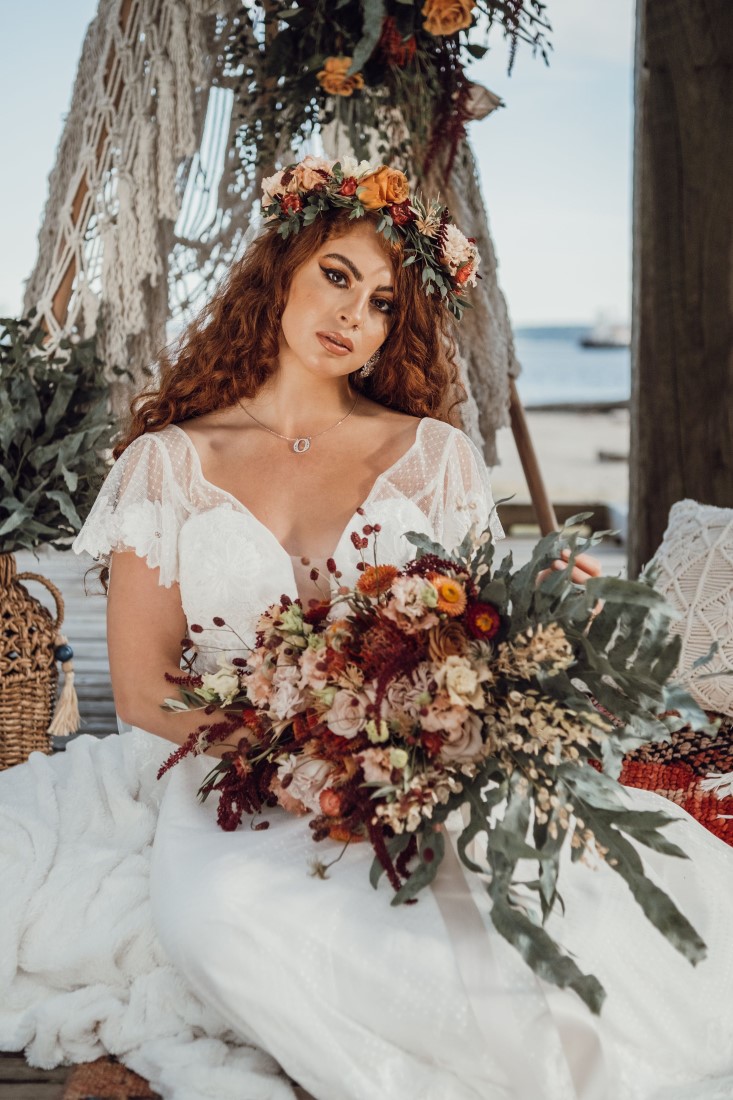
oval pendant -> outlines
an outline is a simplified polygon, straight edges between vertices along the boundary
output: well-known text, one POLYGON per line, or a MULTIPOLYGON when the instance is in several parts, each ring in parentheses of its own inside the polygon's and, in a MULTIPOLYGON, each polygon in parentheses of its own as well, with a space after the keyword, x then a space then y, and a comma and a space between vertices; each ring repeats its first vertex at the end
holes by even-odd
POLYGON ((300 437, 295 440, 292 448, 295 453, 303 453, 309 449, 310 445, 310 437, 300 437))

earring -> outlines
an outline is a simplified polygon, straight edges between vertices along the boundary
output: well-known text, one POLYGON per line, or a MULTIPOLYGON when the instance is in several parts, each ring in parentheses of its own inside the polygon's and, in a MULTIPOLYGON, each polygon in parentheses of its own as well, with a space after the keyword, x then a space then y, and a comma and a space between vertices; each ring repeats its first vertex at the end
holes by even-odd
POLYGON ((380 348, 368 359, 358 371, 360 378, 366 378, 371 374, 378 360, 379 360, 381 348, 380 348))

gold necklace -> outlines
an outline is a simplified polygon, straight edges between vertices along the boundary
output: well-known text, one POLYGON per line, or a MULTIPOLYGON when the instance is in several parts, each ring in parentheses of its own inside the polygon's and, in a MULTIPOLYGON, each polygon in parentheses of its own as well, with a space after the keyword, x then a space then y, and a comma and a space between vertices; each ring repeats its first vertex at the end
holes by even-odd
POLYGON ((293 443, 292 451, 299 454, 306 452, 310 447, 311 439, 321 435, 342 423, 353 411, 359 398, 359 393, 357 392, 350 410, 338 421, 329 427, 314 435, 299 437, 289 437, 276 432, 271 429, 258 420, 251 412, 241 404, 241 400, 237 399, 238 403, 244 412, 260 426, 272 434, 293 443))

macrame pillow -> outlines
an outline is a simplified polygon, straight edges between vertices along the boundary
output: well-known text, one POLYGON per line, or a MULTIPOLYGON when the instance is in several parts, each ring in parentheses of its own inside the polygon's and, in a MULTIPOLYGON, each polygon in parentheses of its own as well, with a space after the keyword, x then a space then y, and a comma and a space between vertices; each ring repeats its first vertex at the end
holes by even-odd
POLYGON ((701 504, 691 499, 683 499, 671 507, 663 540, 653 559, 660 567, 655 586, 673 607, 681 611, 684 617, 671 623, 670 633, 682 634, 682 645, 679 662, 673 678, 684 685, 705 710, 733 716, 733 675, 699 679, 700 674, 733 669, 733 509, 701 504), (709 651, 712 642, 717 640, 719 649, 708 663, 692 672, 694 662, 709 651))

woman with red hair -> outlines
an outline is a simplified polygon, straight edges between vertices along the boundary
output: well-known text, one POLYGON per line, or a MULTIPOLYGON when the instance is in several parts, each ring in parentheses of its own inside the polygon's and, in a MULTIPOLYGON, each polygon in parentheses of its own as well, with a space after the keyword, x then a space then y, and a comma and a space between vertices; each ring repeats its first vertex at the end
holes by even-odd
MULTIPOLYGON (((554 914, 550 933, 598 976, 610 993, 601 1018, 593 1016, 575 993, 539 979, 491 926, 474 929, 467 909, 454 906, 451 930, 432 890, 423 890, 417 905, 390 906, 387 883, 370 888, 370 846, 350 844, 327 883, 304 872, 313 842, 302 816, 273 810, 267 830, 220 831, 212 806, 194 797, 221 746, 187 757, 156 787, 156 768, 194 729, 191 713, 162 708, 166 674, 180 675, 181 643, 196 625, 197 671, 215 673, 223 659, 254 643, 259 614, 284 594, 305 606, 328 599, 336 565, 341 583, 353 587, 359 575, 353 530, 378 525, 381 560, 399 567, 414 555, 404 532, 421 531, 451 552, 470 531, 502 536, 482 455, 455 422, 463 398, 451 331, 478 276, 479 254, 440 205, 410 198, 405 177, 392 169, 309 157, 264 181, 263 227, 209 304, 162 360, 156 382, 133 402, 132 418, 114 453, 117 460, 73 548, 101 561, 108 590, 109 655, 116 709, 133 732, 92 746, 82 737, 61 762, 44 762, 40 787, 24 764, 0 788, 20 805, 15 818, 32 836, 32 786, 56 815, 44 834, 54 839, 33 906, 11 909, 7 1004, 16 1044, 43 1041, 45 1061, 85 1057, 95 1042, 144 1072, 165 1095, 184 1100, 292 1097, 284 1072, 323 1100, 644 1100, 731 1069, 730 1044, 707 1025, 706 1004, 725 1000, 733 969, 701 882, 733 875, 711 836, 693 822, 683 844, 699 877, 689 886, 691 918, 712 948, 704 989, 659 933, 639 920, 632 938, 626 926, 635 907, 618 876, 563 866, 566 918, 554 914), (53 925, 54 960, 39 964, 39 930, 67 905, 63 876, 89 899, 69 933, 53 925), (489 1008, 489 1033, 474 1010, 478 1000, 489 1008)), ((295 807, 312 810, 319 783, 318 760, 294 775, 288 789, 295 807)), ((595 558, 580 555, 571 578, 580 583, 600 571, 595 558)), ((639 807, 657 808, 653 793, 636 791, 639 807)), ((656 868, 671 874, 660 853, 649 853, 656 868)))

